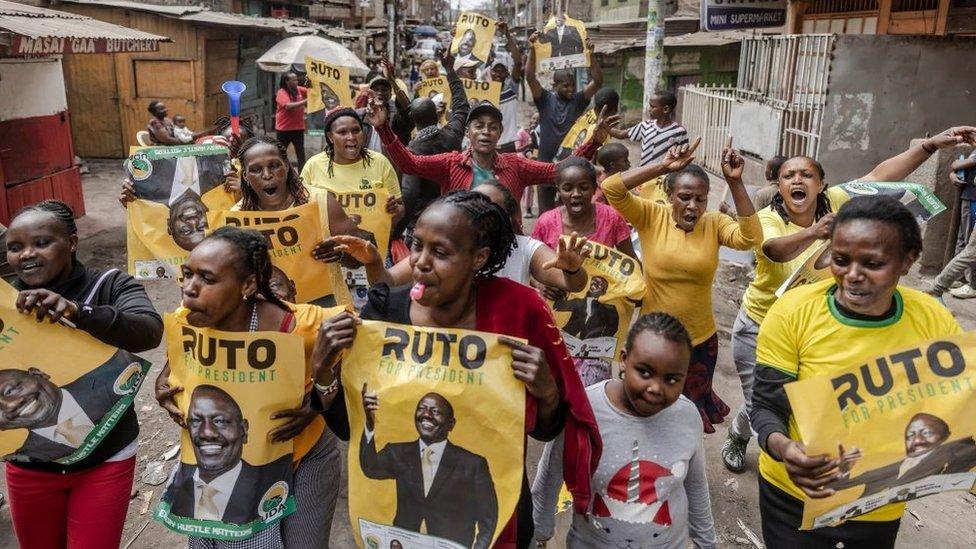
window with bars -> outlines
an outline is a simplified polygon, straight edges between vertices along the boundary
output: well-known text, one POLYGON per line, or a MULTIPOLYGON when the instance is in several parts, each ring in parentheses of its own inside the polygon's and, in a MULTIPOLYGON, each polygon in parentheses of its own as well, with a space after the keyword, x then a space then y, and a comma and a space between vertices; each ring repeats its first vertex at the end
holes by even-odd
POLYGON ((846 13, 853 12, 863 12, 876 11, 879 9, 878 0, 811 0, 807 5, 806 14, 846 13))

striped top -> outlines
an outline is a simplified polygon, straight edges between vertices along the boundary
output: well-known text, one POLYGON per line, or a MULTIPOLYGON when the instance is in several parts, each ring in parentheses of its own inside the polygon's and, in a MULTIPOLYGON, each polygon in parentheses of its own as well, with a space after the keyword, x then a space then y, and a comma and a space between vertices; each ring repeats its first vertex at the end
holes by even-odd
POLYGON ((663 157, 671 146, 684 144, 689 141, 686 129, 675 121, 665 127, 660 127, 653 121, 643 121, 628 130, 628 136, 631 140, 641 143, 641 154, 639 166, 645 166, 663 157))

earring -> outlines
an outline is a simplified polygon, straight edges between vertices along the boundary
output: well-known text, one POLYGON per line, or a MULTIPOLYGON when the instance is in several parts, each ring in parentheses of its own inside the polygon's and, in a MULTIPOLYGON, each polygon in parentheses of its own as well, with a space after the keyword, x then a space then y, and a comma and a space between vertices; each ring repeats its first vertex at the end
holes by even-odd
POLYGON ((618 378, 622 380, 624 377, 624 371, 621 369, 618 373, 618 378))

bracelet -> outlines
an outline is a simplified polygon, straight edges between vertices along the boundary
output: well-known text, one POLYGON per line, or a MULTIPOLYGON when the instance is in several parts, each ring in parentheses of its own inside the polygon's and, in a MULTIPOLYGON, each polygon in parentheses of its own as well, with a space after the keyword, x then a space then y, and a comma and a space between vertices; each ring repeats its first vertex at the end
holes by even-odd
POLYGON ((931 150, 926 146, 926 142, 924 140, 921 145, 922 150, 931 156, 933 154, 939 149, 936 147, 931 150))
POLYGON ((314 384, 315 389, 323 396, 327 396, 337 391, 339 382, 338 378, 334 378, 332 382, 328 385, 322 385, 316 382, 314 384))
POLYGON ((574 275, 579 273, 581 269, 581 267, 579 267, 575 270, 571 271, 565 269, 561 269, 565 274, 574 275))

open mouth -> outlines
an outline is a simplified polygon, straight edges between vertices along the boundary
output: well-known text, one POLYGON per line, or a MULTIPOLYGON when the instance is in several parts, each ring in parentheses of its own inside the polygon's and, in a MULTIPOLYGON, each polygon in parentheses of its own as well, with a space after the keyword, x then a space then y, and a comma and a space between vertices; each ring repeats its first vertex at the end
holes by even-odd
POLYGON ((35 396, 26 401, 20 406, 16 412, 16 417, 22 417, 31 415, 39 408, 40 404, 38 399, 36 395, 35 396))
POLYGON ((872 294, 868 291, 860 289, 848 288, 844 288, 844 294, 846 298, 850 301, 855 302, 860 302, 865 300, 869 298, 872 294))
POLYGON ((433 422, 426 419, 422 419, 419 423, 422 429, 426 431, 430 431, 436 428, 438 426, 433 422))
POLYGON ((41 269, 42 265, 40 263, 32 262, 27 263, 23 263, 21 266, 21 271, 25 273, 31 273, 41 269))
POLYGON ((199 452, 203 455, 211 456, 220 454, 223 450, 223 446, 219 444, 209 443, 198 445, 199 452))
POLYGON ((798 205, 803 203, 807 197, 807 192, 803 189, 796 188, 790 191, 790 198, 793 203, 798 205))
POLYGON ((693 224, 697 221, 698 217, 697 214, 685 214, 682 218, 686 223, 693 224))
POLYGON ((267 196, 274 196, 278 190, 278 186, 276 185, 267 185, 269 186, 265 186, 262 190, 267 196))

